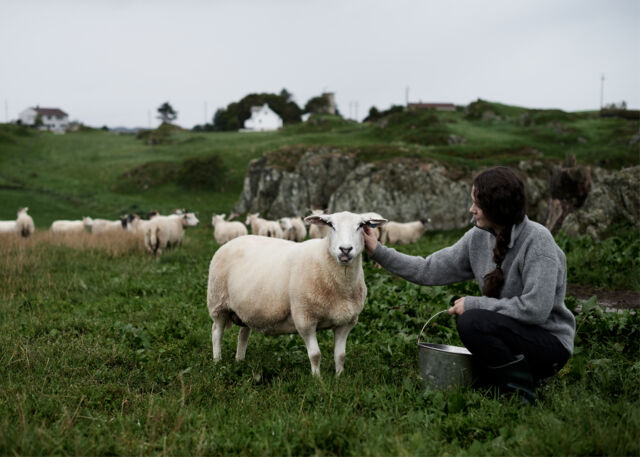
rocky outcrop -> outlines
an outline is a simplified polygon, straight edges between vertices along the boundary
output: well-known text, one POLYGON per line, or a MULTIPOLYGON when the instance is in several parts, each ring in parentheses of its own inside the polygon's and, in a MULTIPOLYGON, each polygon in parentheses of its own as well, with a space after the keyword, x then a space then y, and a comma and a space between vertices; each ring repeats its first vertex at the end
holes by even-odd
POLYGON ((611 171, 598 168, 591 169, 591 189, 581 207, 567 216, 562 223, 561 229, 571 236, 581 235, 585 234, 595 238, 615 222, 628 222, 640 228, 640 165, 616 171, 611 171))
MULTIPOLYGON (((347 210, 357 212, 376 212, 391 220, 406 221, 431 218, 430 229, 443 230, 468 227, 472 172, 452 168, 437 162, 414 158, 399 158, 376 162, 361 162, 356 152, 345 153, 338 148, 310 148, 300 155, 295 165, 281 166, 270 164, 267 157, 252 161, 246 175, 242 194, 232 211, 239 213, 260 212, 262 216, 273 219, 284 216, 306 215, 310 209, 322 208, 332 212, 347 210)), ((637 167, 617 172, 598 169, 584 171, 590 178, 591 188, 579 188, 581 195, 571 196, 571 182, 564 180, 568 173, 562 174, 541 160, 521 161, 515 170, 524 180, 528 203, 527 213, 531 219, 545 223, 559 196, 572 203, 553 228, 564 230, 573 235, 587 233, 594 236, 620 218, 638 223, 640 193, 637 167), (552 199, 551 185, 554 181, 557 187, 552 199)))
POLYGON ((355 168, 346 178, 344 182, 334 193, 329 202, 328 208, 330 212, 346 210, 357 212, 377 212, 389 220, 408 221, 431 218, 431 229, 452 229, 468 225, 469 221, 470 192, 471 188, 469 179, 453 179, 448 173, 446 168, 436 163, 425 163, 418 160, 404 159, 386 162, 362 164, 355 168))
POLYGON ((342 154, 336 150, 328 148, 321 148, 308 150, 301 158, 292 171, 286 171, 279 167, 269 165, 266 157, 254 160, 250 163, 244 182, 243 192, 232 211, 240 213, 253 212, 260 212, 262 216, 275 219, 279 217, 305 214, 311 209, 327 207, 331 196, 344 181, 347 176, 356 166, 356 161, 352 156, 342 154))

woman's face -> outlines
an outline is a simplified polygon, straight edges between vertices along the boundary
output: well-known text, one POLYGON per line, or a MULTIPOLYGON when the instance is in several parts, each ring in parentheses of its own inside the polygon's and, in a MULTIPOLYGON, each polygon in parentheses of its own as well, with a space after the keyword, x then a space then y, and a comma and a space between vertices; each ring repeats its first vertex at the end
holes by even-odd
POLYGON ((476 222, 476 225, 480 228, 487 229, 492 228, 491 222, 487 219, 482 210, 477 204, 475 196, 476 192, 475 187, 472 187, 471 196, 472 204, 469 211, 473 216, 476 222))

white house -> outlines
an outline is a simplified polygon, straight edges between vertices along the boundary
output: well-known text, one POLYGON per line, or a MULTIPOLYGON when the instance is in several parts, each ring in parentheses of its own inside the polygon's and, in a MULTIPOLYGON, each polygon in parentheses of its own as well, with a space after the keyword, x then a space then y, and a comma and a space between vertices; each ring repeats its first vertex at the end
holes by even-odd
POLYGON ((251 107, 251 117, 244 122, 244 128, 240 131, 270 131, 279 129, 283 127, 283 123, 282 118, 265 103, 264 105, 251 107))
POLYGON ((19 120, 21 124, 31 126, 35 125, 38 117, 42 120, 41 130, 49 130, 60 133, 65 131, 69 124, 68 114, 58 108, 41 108, 37 105, 35 108, 31 107, 24 110, 19 114, 19 120))

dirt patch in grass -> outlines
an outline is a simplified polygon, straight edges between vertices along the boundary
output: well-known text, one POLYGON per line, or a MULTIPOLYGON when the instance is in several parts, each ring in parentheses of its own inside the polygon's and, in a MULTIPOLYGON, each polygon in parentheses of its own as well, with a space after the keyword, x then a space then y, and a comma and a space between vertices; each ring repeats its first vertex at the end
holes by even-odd
POLYGON ((605 290, 590 286, 570 284, 567 287, 567 294, 581 300, 585 300, 595 295, 597 298, 597 302, 606 308, 623 309, 640 309, 640 291, 624 290, 605 290))

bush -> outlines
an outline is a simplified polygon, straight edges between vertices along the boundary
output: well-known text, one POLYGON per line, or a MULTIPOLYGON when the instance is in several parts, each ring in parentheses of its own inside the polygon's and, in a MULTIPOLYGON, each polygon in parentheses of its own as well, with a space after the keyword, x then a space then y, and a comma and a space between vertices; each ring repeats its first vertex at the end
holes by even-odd
POLYGON ((177 165, 171 162, 156 161, 145 163, 124 173, 120 178, 119 182, 114 186, 114 190, 122 192, 132 192, 144 190, 169 182, 175 179, 178 169, 177 165))
POLYGON ((172 135, 182 129, 178 126, 169 123, 163 122, 158 128, 150 130, 139 130, 135 137, 138 139, 144 140, 147 144, 152 145, 171 144, 173 142, 172 135))
POLYGON ((377 135, 383 139, 401 141, 412 144, 427 145, 446 145, 448 141, 449 132, 445 124, 441 122, 437 114, 430 111, 420 111, 416 112, 408 111, 397 111, 383 118, 377 122, 377 135))
POLYGON ((227 169, 221 157, 217 155, 213 155, 206 157, 200 157, 187 159, 183 161, 177 174, 176 182, 186 188, 193 189, 223 190, 226 183, 226 175, 227 169))

